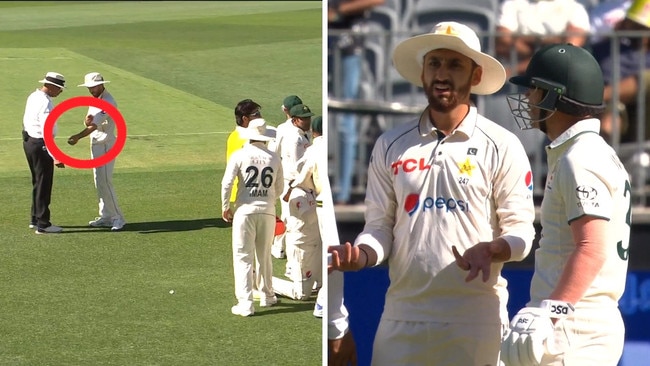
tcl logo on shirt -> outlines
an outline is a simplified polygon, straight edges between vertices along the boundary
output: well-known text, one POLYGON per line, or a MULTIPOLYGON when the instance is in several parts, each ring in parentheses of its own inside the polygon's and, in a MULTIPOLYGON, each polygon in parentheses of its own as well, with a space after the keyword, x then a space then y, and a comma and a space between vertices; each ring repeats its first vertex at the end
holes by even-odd
POLYGON ((405 173, 409 173, 417 170, 422 171, 430 169, 431 165, 427 164, 424 158, 420 158, 419 160, 414 159, 410 159, 400 160, 393 163, 391 165, 392 170, 394 175, 397 175, 402 169, 405 173))
POLYGON ((470 212, 470 207, 469 202, 464 200, 458 199, 451 197, 449 198, 441 196, 437 197, 426 197, 420 201, 420 195, 413 193, 406 197, 404 204, 405 211, 411 216, 418 210, 425 212, 428 210, 442 210, 445 214, 451 211, 470 212))

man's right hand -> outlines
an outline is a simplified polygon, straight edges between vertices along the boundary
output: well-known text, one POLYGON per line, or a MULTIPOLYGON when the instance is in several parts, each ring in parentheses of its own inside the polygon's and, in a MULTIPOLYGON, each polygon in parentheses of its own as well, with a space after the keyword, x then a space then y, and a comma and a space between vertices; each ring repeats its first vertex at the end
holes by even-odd
POLYGON ((366 267, 368 264, 368 257, 366 251, 370 249, 360 250, 358 246, 353 246, 351 243, 347 242, 343 245, 329 246, 327 252, 332 254, 332 259, 331 264, 328 265, 328 273, 330 273, 334 270, 345 271, 356 271, 366 267))

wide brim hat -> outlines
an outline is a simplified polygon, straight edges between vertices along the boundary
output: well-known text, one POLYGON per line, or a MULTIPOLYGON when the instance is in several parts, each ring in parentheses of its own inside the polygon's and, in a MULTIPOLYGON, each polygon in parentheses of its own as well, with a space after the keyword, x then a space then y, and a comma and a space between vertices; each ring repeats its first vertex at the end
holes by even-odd
POLYGON ((446 49, 458 52, 472 59, 483 69, 481 81, 470 89, 470 93, 482 95, 494 93, 501 89, 506 79, 506 73, 502 64, 491 56, 481 51, 480 41, 476 33, 468 26, 455 22, 441 22, 436 25, 430 33, 412 37, 399 43, 393 52, 393 64, 399 74, 414 85, 422 87, 421 77, 424 57, 428 52, 438 49, 446 49))
POLYGON ((650 28, 650 0, 635 0, 628 9, 626 13, 626 17, 631 20, 632 20, 646 28, 650 28))
POLYGON ((47 84, 51 84, 63 89, 65 89, 65 79, 63 75, 56 72, 47 72, 45 76, 42 80, 39 80, 39 83, 47 84))
POLYGON ((248 127, 239 129, 240 138, 248 140, 263 141, 270 141, 276 138, 276 130, 274 127, 267 125, 266 121, 262 118, 257 118, 249 121, 248 127))
POLYGON ((77 85, 80 87, 93 87, 107 83, 110 83, 110 81, 104 80, 103 76, 99 73, 97 72, 93 72, 85 75, 83 84, 77 85))

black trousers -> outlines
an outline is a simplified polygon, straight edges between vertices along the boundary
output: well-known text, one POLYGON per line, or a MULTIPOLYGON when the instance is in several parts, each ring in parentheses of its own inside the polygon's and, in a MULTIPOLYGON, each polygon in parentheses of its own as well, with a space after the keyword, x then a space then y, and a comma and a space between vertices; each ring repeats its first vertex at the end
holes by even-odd
POLYGON ((23 141, 23 146, 30 170, 32 178, 32 195, 31 218, 31 223, 35 223, 40 228, 51 226, 49 205, 50 205, 54 171, 54 163, 53 159, 47 152, 43 139, 38 139, 24 136, 23 141))

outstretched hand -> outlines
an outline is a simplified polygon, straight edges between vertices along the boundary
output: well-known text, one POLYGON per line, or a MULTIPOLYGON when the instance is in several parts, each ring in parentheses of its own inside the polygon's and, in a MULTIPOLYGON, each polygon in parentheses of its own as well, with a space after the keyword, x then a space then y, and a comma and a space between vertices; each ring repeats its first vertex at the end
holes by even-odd
POLYGON ((502 261, 510 257, 509 248, 508 244, 502 239, 498 239, 490 242, 481 242, 468 249, 461 255, 457 250, 456 246, 452 246, 452 250, 459 268, 465 271, 469 271, 465 281, 468 282, 478 277, 480 271, 482 274, 482 281, 487 282, 490 277, 491 271, 491 265, 493 262, 502 261), (506 251, 509 253, 504 253, 506 251))
POLYGON ((356 271, 365 267, 368 262, 368 257, 364 251, 360 250, 358 246, 353 246, 351 243, 347 242, 343 245, 331 246, 328 247, 328 253, 332 254, 331 264, 328 264, 328 273, 330 273, 334 270, 345 271, 356 271))

